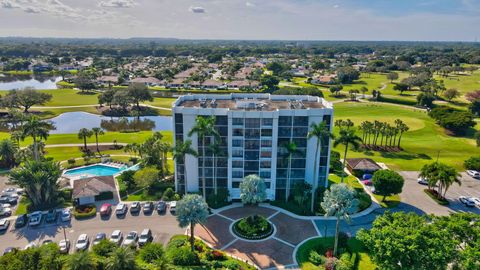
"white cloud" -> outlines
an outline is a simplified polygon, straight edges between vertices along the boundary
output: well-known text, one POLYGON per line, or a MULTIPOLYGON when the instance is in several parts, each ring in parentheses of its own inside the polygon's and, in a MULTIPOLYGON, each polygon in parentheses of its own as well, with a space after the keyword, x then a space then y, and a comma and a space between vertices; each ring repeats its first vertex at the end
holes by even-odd
POLYGON ((332 7, 336 9, 340 7, 338 4, 336 4, 332 7))
POLYGON ((207 12, 205 10, 205 8, 198 6, 192 6, 188 9, 192 12, 195 13, 203 13, 207 12))
POLYGON ((133 0, 108 0, 104 1, 99 2, 99 6, 104 7, 123 8, 130 8, 138 5, 138 3, 133 0))
POLYGON ((256 5, 254 3, 250 2, 247 1, 246 4, 247 7, 255 7, 256 5))

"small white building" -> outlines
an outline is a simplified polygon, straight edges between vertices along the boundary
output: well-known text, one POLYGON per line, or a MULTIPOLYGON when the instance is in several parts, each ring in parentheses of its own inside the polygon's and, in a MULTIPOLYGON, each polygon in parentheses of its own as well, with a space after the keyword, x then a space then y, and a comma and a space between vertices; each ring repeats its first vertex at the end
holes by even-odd
POLYGON ((113 195, 116 191, 115 181, 113 176, 96 176, 93 177, 75 180, 73 182, 73 186, 72 197, 74 200, 78 200, 78 205, 82 205, 91 204, 95 203, 97 197, 103 193, 107 193, 111 192, 113 195))

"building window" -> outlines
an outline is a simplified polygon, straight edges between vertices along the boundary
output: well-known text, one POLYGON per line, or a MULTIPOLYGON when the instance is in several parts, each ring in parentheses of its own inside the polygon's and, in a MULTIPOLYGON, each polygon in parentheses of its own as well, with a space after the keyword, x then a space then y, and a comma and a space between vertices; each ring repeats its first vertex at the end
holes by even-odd
POLYGON ((261 154, 261 158, 271 158, 271 151, 262 151, 261 154))
POLYGON ((248 128, 260 128, 260 119, 258 118, 246 118, 245 121, 245 127, 248 128))
POLYGON ((232 188, 239 188, 241 182, 232 182, 232 188))
POLYGON ((307 126, 308 128, 308 117, 306 116, 295 116, 294 119, 293 125, 296 126, 307 126))
POLYGON ((261 134, 262 136, 271 137, 272 135, 272 129, 263 129, 261 130, 261 134))
POLYGON ((235 147, 243 147, 243 140, 239 139, 233 139, 232 142, 232 146, 235 147))
POLYGON ((232 157, 239 157, 239 158, 243 157, 243 150, 241 149, 233 149, 232 152, 232 157))
POLYGON ((233 118, 232 121, 232 125, 243 126, 244 122, 244 119, 242 118, 233 118))
POLYGON ((279 119, 278 124, 279 122, 279 126, 291 126, 292 124, 292 117, 288 116, 280 116, 279 119))
POLYGON ((243 178, 243 171, 239 170, 233 170, 232 173, 232 177, 235 178, 243 178))
POLYGON ((235 168, 243 168, 243 161, 239 160, 233 160, 232 163, 232 167, 235 168))
POLYGON ((244 135, 244 131, 243 129, 239 129, 235 128, 234 130, 233 128, 233 136, 242 136, 244 135))
POLYGON ((262 125, 265 126, 272 126, 273 124, 273 119, 271 118, 263 118, 262 121, 262 125))
POLYGON ((261 142, 261 146, 264 147, 270 147, 272 146, 272 142, 273 141, 269 140, 262 139, 261 142))

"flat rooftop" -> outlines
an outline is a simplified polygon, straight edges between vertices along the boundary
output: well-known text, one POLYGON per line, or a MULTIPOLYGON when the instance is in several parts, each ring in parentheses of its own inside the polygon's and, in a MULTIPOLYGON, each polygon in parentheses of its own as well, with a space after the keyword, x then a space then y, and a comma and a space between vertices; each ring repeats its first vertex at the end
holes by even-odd
POLYGON ((242 94, 214 95, 200 94, 198 95, 187 95, 179 97, 174 106, 188 108, 213 108, 234 110, 263 111, 313 109, 332 108, 331 103, 326 102, 324 99, 318 97, 303 95, 281 95, 259 94, 242 94))

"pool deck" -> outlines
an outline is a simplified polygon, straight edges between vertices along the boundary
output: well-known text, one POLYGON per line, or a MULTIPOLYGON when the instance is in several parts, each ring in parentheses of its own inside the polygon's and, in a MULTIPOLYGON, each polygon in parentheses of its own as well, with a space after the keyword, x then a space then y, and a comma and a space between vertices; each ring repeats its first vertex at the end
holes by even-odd
POLYGON ((124 164, 115 164, 119 166, 114 166, 112 165, 116 163, 96 163, 94 164, 88 165, 74 168, 66 170, 63 171, 62 176, 64 178, 66 178, 70 180, 70 186, 74 187, 73 186, 73 182, 76 180, 92 177, 98 176, 98 175, 86 173, 82 173, 73 175, 68 175, 68 172, 92 167, 97 166, 101 166, 108 167, 120 170, 112 175, 114 178, 124 171, 129 170, 138 166, 138 164, 134 164, 134 165, 128 167, 128 165, 124 164), (122 165, 122 167, 118 167, 121 165, 122 165))

